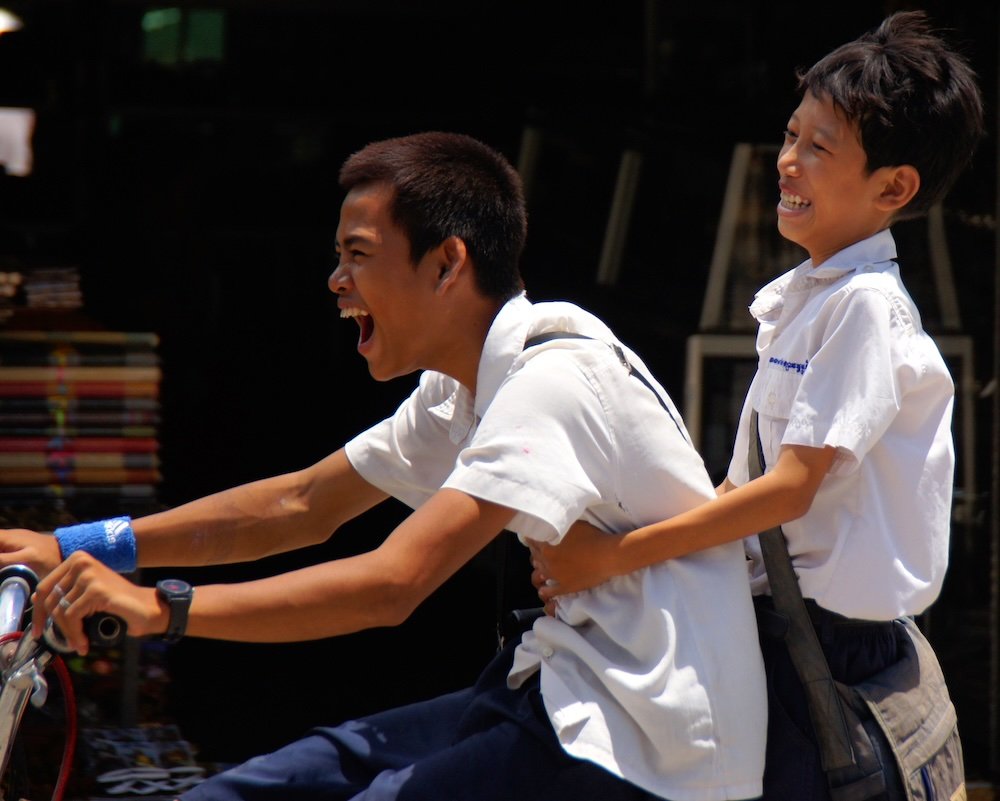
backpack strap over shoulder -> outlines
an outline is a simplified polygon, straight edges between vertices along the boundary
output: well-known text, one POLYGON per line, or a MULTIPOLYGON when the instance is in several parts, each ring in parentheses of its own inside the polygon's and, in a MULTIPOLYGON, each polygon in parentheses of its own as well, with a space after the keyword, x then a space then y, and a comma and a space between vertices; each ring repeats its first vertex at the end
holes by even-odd
MULTIPOLYGON (((691 445, 690 439, 666 402, 648 379, 631 364, 621 347, 614 343, 608 343, 620 362, 630 375, 636 378, 648 388, 656 398, 659 404, 666 412, 677 428, 683 439, 691 445)), ((562 331, 553 331, 537 335, 526 340, 523 350, 558 339, 583 339, 594 340, 595 338, 578 333, 562 331)))

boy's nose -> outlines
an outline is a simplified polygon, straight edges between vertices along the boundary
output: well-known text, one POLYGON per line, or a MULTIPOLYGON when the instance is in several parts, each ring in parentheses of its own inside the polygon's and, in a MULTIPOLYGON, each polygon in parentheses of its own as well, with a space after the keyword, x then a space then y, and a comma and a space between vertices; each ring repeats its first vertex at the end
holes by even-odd
POLYGON ((335 294, 341 294, 347 291, 349 279, 349 271, 345 265, 341 262, 334 270, 328 278, 328 289, 335 294))
POLYGON ((777 163, 779 174, 796 175, 799 169, 795 152, 794 147, 786 147, 780 151, 777 163))

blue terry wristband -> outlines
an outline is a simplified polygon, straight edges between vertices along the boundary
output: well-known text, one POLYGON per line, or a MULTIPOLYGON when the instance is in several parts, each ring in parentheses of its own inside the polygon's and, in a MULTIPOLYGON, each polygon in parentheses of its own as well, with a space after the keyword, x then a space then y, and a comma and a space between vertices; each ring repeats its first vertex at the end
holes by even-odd
POLYGON ((71 553, 80 550, 87 552, 112 569, 121 573, 130 573, 136 569, 137 560, 135 539, 130 517, 125 516, 60 528, 53 531, 64 559, 71 553))

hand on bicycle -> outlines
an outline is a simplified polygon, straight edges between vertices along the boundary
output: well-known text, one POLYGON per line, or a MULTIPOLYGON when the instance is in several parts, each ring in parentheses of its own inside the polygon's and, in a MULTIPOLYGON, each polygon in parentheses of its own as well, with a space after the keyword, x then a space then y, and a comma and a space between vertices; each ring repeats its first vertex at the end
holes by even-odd
POLYGON ((47 618, 51 618, 59 628, 72 650, 85 655, 91 646, 84 626, 84 619, 102 612, 116 615, 124 620, 131 636, 163 633, 167 628, 168 612, 157 598, 154 589, 137 586, 84 552, 75 552, 53 570, 38 584, 34 596, 35 613, 32 626, 36 636, 40 636, 47 618))

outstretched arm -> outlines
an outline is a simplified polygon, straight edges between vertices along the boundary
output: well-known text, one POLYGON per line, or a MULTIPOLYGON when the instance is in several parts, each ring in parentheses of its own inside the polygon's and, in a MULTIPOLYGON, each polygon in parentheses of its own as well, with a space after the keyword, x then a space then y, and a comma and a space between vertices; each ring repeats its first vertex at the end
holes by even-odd
POLYGON ((836 449, 785 445, 773 470, 741 487, 734 487, 727 481, 720 487, 717 498, 679 515, 620 535, 609 534, 583 522, 575 524, 559 544, 529 543, 534 569, 532 579, 543 602, 548 603, 558 596, 590 588, 615 576, 629 573, 652 564, 743 538, 800 517, 807 512, 822 480, 831 466, 836 449))
POLYGON ((224 564, 251 560, 324 542, 341 525, 384 500, 387 496, 354 471, 342 449, 306 469, 250 483, 196 500, 170 510, 133 521, 139 567, 224 564))
MULTIPOLYGON (((208 638, 260 642, 298 641, 338 635, 378 626, 396 625, 406 619, 417 606, 505 527, 514 514, 510 509, 478 500, 456 490, 443 489, 402 522, 376 550, 256 581, 196 587, 189 615, 187 634, 208 638)), ((36 589, 36 605, 54 617, 74 649, 86 654, 87 645, 82 629, 82 619, 101 610, 122 616, 135 636, 164 633, 168 615, 152 588, 137 587, 85 554, 77 554, 59 565, 36 589), (63 596, 68 604, 59 606, 63 596)))
MULTIPOLYGON (((344 523, 385 499, 386 495, 360 477, 341 450, 306 469, 250 483, 196 500, 170 510, 133 520, 138 566, 205 565, 245 561, 322 542, 344 523)), ((24 563, 43 576, 55 568, 66 554, 62 554, 55 537, 26 530, 0 531, 0 566, 24 563)))

